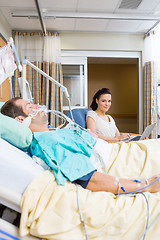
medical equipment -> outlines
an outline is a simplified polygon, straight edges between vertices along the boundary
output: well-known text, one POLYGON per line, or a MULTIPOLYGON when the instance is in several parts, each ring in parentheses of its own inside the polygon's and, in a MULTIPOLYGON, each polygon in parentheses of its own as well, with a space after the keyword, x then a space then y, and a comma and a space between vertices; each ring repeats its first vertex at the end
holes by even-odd
POLYGON ((75 184, 77 189, 77 200, 79 212, 80 213, 80 217, 84 231, 86 239, 87 240, 88 240, 88 236, 87 232, 86 227, 83 216, 80 205, 79 196, 79 191, 78 186, 79 185, 75 184))
POLYGON ((54 110, 48 110, 46 106, 44 105, 39 105, 39 108, 35 109, 32 109, 32 111, 29 115, 23 122, 25 124, 29 127, 30 123, 31 123, 31 119, 36 117, 39 112, 43 112, 47 115, 48 113, 52 113, 59 117, 62 121, 63 119, 63 124, 62 124, 55 129, 58 129, 62 127, 66 124, 67 121, 69 125, 67 125, 68 129, 69 127, 73 129, 76 125, 78 128, 78 125, 77 125, 69 118, 64 114, 62 112, 54 110))
POLYGON ((29 61, 26 59, 24 59, 23 62, 23 98, 27 100, 29 99, 27 99, 26 90, 26 65, 30 66, 31 67, 41 74, 55 84, 60 87, 61 91, 64 92, 65 95, 68 101, 69 106, 69 110, 71 114, 72 120, 74 120, 73 117, 71 109, 70 97, 68 92, 67 88, 62 85, 62 84, 58 82, 43 71, 37 67, 29 61))
POLYGON ((19 71, 20 73, 22 70, 22 64, 21 66, 19 58, 17 52, 17 51, 14 44, 14 42, 12 36, 9 40, 9 42, 13 51, 14 55, 15 55, 15 59, 16 59, 19 71))
POLYGON ((138 239, 140 240, 143 236, 143 240, 145 239, 147 231, 148 231, 149 215, 149 205, 148 200, 144 193, 142 192, 138 193, 142 195, 143 195, 146 201, 147 207, 147 216, 146 227, 144 232, 140 238, 138 239))
MULTIPOLYGON (((33 99, 30 88, 28 81, 27 80, 25 81, 26 85, 26 100, 27 98, 29 102, 33 103, 33 99)), ((24 78, 20 77, 18 79, 19 86, 19 90, 22 97, 23 94, 23 79, 24 78)))
POLYGON ((55 130, 56 130, 64 126, 66 127, 64 128, 69 128, 75 130, 78 135, 84 140, 84 142, 90 146, 93 150, 92 152, 96 159, 98 159, 100 163, 104 173, 108 173, 107 172, 106 166, 104 160, 101 156, 98 151, 96 151, 94 147, 84 138, 80 132, 81 128, 84 131, 88 132, 91 136, 95 138, 95 135, 93 133, 79 125, 72 121, 71 119, 61 112, 54 110, 48 110, 45 105, 40 105, 38 109, 33 109, 31 114, 28 115, 30 116, 26 118, 23 123, 28 124, 28 127, 31 122, 31 118, 37 117, 36 116, 37 114, 42 111, 46 114, 51 113, 55 114, 57 116, 63 120, 64 121, 62 125, 58 126, 55 130), (65 123, 69 122, 68 123, 68 124, 65 123))
MULTIPOLYGON (((63 113, 59 111, 55 110, 48 110, 46 106, 44 105, 39 105, 39 108, 37 109, 32 109, 32 113, 29 114, 29 117, 32 118, 36 117, 37 114, 42 111, 46 114, 51 113, 55 114, 57 116, 63 120, 65 122, 62 125, 57 127, 57 129, 62 127, 63 126, 68 122, 69 123, 65 126, 68 128, 75 129, 75 130, 79 129, 77 130, 81 129, 89 133, 91 131, 87 131, 87 129, 83 128, 83 127, 76 123, 68 117, 63 113)), ((91 134, 93 137, 92 133, 91 134)))
MULTIPOLYGON (((146 182, 147 186, 138 189, 133 191, 127 192, 125 190, 121 185, 118 177, 115 178, 115 184, 118 185, 118 192, 117 196, 122 195, 130 195, 131 193, 131 196, 135 196, 135 193, 138 193, 143 195, 146 201, 147 207, 147 218, 146 227, 144 232, 139 239, 140 240, 141 240, 143 236, 143 240, 145 239, 146 234, 149 229, 148 225, 149 219, 149 205, 148 200, 144 193, 143 192, 139 192, 149 187, 155 183, 160 180, 160 177, 156 176, 156 177, 149 179, 151 180, 156 179, 151 183, 149 185, 149 182, 147 178, 144 182, 146 182), (123 193, 120 193, 120 191, 122 188, 123 193)), ((135 182, 138 184, 142 183, 143 181, 136 179, 131 180, 135 182)), ((157 221, 160 216, 160 214, 157 219, 156 217, 156 219, 157 221)), ((152 223, 149 225, 152 226, 152 223)), ((156 220, 152 221, 155 222, 155 221, 156 220)))
POLYGON ((10 38, 6 45, 2 48, 0 50, 0 85, 8 78, 9 78, 10 90, 10 98, 13 97, 12 83, 11 78, 15 71, 17 67, 15 63, 14 56, 15 56, 18 66, 18 68, 20 72, 22 71, 22 67, 20 63, 18 55, 13 41, 13 38, 10 38))
POLYGON ((11 37, 10 39, 5 46, 0 49, 0 84, 2 84, 7 78, 12 76, 13 75, 15 70, 17 67, 14 60, 14 55, 12 54, 16 54, 15 51, 13 40, 11 37))
POLYGON ((104 159, 94 147, 83 137, 79 130, 81 130, 81 128, 84 132, 85 131, 89 134, 94 138, 97 139, 97 135, 96 135, 93 133, 88 129, 83 128, 83 127, 76 123, 72 121, 69 117, 62 113, 58 111, 52 110, 46 110, 45 108, 45 111, 51 112, 57 115, 57 116, 62 118, 63 120, 64 118, 64 124, 62 124, 63 127, 66 123, 67 120, 68 124, 67 123, 66 128, 74 129, 76 132, 86 143, 87 144, 91 147, 93 155, 95 156, 95 160, 96 158, 100 163, 102 169, 105 174, 107 174, 107 170, 106 165, 104 161, 104 159))
POLYGON ((124 193, 119 193, 119 195, 126 194, 130 194, 138 192, 143 190, 149 187, 155 183, 160 180, 160 177, 155 177, 155 179, 152 183, 148 184, 146 184, 148 185, 142 188, 140 188, 138 189, 133 191, 127 192, 124 191, 124 193))

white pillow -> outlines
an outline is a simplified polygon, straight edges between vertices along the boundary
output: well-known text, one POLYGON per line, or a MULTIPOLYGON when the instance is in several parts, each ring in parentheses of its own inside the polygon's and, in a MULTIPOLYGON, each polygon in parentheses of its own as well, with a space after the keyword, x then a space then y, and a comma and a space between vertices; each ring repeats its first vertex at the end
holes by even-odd
POLYGON ((7 142, 1 138, 0 139, 0 184, 7 187, 12 190, 22 194, 28 185, 31 181, 36 175, 44 170, 43 168, 35 163, 32 158, 25 153, 7 142))

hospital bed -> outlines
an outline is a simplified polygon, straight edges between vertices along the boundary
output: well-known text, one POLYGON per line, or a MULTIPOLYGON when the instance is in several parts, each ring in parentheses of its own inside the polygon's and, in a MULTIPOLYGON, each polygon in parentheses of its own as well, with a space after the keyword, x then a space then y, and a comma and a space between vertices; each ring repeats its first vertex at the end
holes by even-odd
MULTIPOLYGON (((37 165, 28 155, 10 144, 1 138, 0 139, 0 203, 7 207, 8 207, 14 210, 19 213, 21 212, 20 207, 21 197, 24 191, 35 175, 36 175, 44 170, 41 166, 37 165)), ((20 238, 18 230, 19 229, 12 224, 2 219, 0 219, 0 229, 14 236, 15 237, 20 238)), ((23 239, 32 239, 32 237, 27 237, 23 239)))
MULTIPOLYGON (((23 206, 22 213, 26 211, 26 206, 30 205, 23 219, 30 217, 26 221, 27 231, 35 236, 42 238, 60 240, 58 239, 77 240, 86 239, 80 218, 80 214, 77 203, 77 191, 79 191, 79 197, 80 207, 83 214, 85 225, 86 223, 89 239, 93 240, 98 239, 104 240, 109 239, 134 239, 142 239, 145 228, 147 217, 147 206, 144 197, 139 195, 130 197, 123 196, 116 198, 114 194, 101 192, 93 193, 79 186, 78 188, 73 184, 68 182, 63 186, 58 186, 54 178, 53 174, 35 163, 34 159, 27 155, 27 154, 1 138, 0 139, 0 203, 20 213, 20 203, 23 206), (35 214, 37 216, 36 220, 31 219, 31 215, 34 219, 35 214), (40 180, 41 184, 37 184, 40 180), (25 202, 26 198, 27 204, 25 202)), ((160 235, 159 227, 160 205, 160 198, 159 193, 155 194, 146 193, 150 208, 150 224, 159 218, 152 229, 148 231, 146 239, 151 240, 160 235)), ((0 218, 0 229, 17 238, 22 239, 34 239, 31 235, 22 238, 19 234, 19 229, 12 224, 0 218)))

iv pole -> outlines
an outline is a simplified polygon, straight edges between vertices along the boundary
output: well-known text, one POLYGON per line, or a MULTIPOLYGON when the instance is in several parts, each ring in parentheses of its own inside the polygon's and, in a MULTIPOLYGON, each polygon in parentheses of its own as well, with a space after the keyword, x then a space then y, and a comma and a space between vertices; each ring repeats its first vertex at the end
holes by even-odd
POLYGON ((23 62, 23 94, 22 94, 24 99, 27 99, 26 92, 26 65, 30 66, 31 67, 41 74, 55 84, 59 87, 60 87, 61 91, 64 92, 65 95, 68 101, 69 105, 69 110, 71 114, 72 121, 74 121, 73 116, 71 109, 70 97, 68 91, 66 87, 65 87, 60 83, 53 78, 51 77, 43 71, 37 67, 29 61, 26 59, 24 59, 23 62))

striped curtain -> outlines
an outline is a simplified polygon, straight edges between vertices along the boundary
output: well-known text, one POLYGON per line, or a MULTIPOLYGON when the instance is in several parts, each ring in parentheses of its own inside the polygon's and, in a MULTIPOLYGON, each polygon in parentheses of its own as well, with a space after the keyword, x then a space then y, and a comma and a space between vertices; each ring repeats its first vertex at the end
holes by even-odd
MULTIPOLYGON (((46 105, 48 109, 54 109, 60 111, 62 111, 62 95, 59 87, 44 77, 42 78, 41 95, 41 101, 42 105, 46 105)), ((62 71, 61 64, 55 63, 49 63, 44 61, 43 64, 43 71, 45 72, 52 77, 62 84, 63 84, 62 71)), ((56 117, 52 114, 49 115, 50 123, 51 125, 56 127, 60 125, 61 123, 60 119, 56 117)))
MULTIPOLYGON (((156 102, 157 90, 157 79, 156 74, 155 63, 152 61, 148 62, 146 62, 144 68, 144 127, 148 126, 150 124, 157 122, 157 106, 156 102)), ((154 128, 153 132, 152 130, 151 138, 157 138, 157 128, 154 128)))
MULTIPOLYGON (((37 67, 39 68, 57 81, 63 84, 62 71, 61 64, 59 59, 57 63, 55 55, 60 49, 55 49, 52 53, 53 44, 55 47, 55 42, 52 43, 52 41, 57 41, 54 39, 60 36, 58 34, 48 33, 48 37, 44 37, 39 33, 23 33, 17 32, 15 38, 15 43, 21 62, 25 57, 37 67), (33 36, 33 44, 27 42, 31 40, 33 36), (28 41, 24 44, 25 39, 26 37, 28 41), (34 43, 34 39, 39 43, 34 43), (51 56, 50 58, 49 53, 51 56)), ((54 109, 62 112, 62 95, 60 91, 60 88, 56 86, 56 85, 36 71, 29 66, 26 66, 26 78, 29 83, 34 103, 38 103, 41 105, 46 105, 48 109, 54 109)), ((20 73, 16 70, 13 79, 13 87, 15 96, 19 96, 20 94, 18 81, 18 77, 20 77, 20 73)), ((49 116, 49 124, 56 127, 62 123, 55 115, 51 114, 49 116)))

